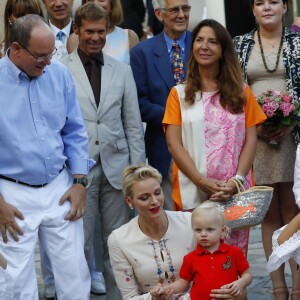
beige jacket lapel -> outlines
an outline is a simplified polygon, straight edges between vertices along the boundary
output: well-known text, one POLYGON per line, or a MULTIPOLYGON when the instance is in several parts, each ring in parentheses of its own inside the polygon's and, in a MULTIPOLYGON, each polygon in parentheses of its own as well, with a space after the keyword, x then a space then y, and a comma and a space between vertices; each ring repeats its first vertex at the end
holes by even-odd
POLYGON ((71 53, 69 59, 69 67, 72 71, 72 74, 76 79, 81 87, 86 93, 91 103, 95 110, 97 110, 97 107, 92 89, 90 83, 83 65, 78 54, 77 49, 71 53))

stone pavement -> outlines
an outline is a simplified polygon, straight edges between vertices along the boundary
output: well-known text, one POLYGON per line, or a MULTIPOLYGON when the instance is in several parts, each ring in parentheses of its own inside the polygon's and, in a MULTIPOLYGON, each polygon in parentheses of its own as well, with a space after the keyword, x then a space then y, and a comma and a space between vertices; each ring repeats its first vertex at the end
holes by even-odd
MULTIPOLYGON (((248 260, 251 266, 252 272, 254 278, 252 283, 248 290, 248 300, 268 300, 272 299, 272 286, 271 281, 266 270, 266 263, 263 250, 261 241, 261 237, 260 226, 255 226, 257 227, 252 228, 250 234, 250 240, 249 247, 248 260)), ((43 285, 41 276, 40 265, 40 259, 38 250, 37 246, 36 253, 36 261, 38 284, 39 284, 40 300, 46 300, 43 296, 43 285)), ((286 273, 287 282, 289 287, 291 287, 291 276, 289 268, 287 268, 286 273)), ((107 298, 104 296, 91 296, 90 300, 104 300, 107 298)))

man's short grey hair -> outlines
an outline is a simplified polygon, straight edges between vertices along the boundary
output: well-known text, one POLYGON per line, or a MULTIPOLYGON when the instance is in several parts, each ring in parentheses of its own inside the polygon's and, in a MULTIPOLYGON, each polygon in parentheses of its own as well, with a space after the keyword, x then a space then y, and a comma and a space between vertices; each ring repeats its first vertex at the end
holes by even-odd
MULTIPOLYGON (((166 0, 152 0, 153 9, 165 8, 166 6, 166 0)), ((189 3, 191 1, 187 0, 188 5, 189 3)))
POLYGON ((153 8, 154 9, 165 8, 166 6, 166 1, 164 0, 152 0, 153 8))
POLYGON ((34 14, 30 14, 26 15, 16 19, 16 20, 11 27, 10 40, 10 45, 14 42, 18 42, 24 46, 24 47, 28 47, 29 41, 31 37, 31 33, 34 27, 43 24, 47 26, 49 26, 48 25, 44 19, 38 15, 34 14))

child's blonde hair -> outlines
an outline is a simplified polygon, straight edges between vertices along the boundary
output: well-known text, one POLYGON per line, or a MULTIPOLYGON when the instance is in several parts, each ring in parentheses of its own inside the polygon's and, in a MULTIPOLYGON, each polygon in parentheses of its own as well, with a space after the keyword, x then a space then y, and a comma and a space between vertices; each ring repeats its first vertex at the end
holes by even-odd
POLYGON ((226 237, 229 237, 230 233, 230 229, 226 225, 226 221, 223 209, 218 203, 211 201, 205 201, 196 208, 193 210, 191 218, 192 228, 196 217, 197 218, 198 218, 204 215, 212 217, 218 221, 221 226, 225 226, 226 228, 226 237))

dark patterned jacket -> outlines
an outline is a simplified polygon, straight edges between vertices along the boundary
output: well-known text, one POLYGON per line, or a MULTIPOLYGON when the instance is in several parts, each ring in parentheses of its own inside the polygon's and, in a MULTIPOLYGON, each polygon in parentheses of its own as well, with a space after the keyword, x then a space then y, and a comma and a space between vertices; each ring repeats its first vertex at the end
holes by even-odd
MULTIPOLYGON (((284 33, 283 48, 283 62, 285 70, 286 85, 288 93, 293 97, 293 102, 300 102, 300 38, 300 34, 285 27, 284 33)), ((255 30, 252 31, 244 35, 240 36, 236 36, 233 40, 236 52, 238 56, 242 69, 244 76, 246 82, 248 82, 247 70, 247 66, 251 52, 255 43, 253 38, 255 30)), ((298 117, 298 123, 293 132, 294 139, 297 144, 300 142, 300 117, 298 117)))

